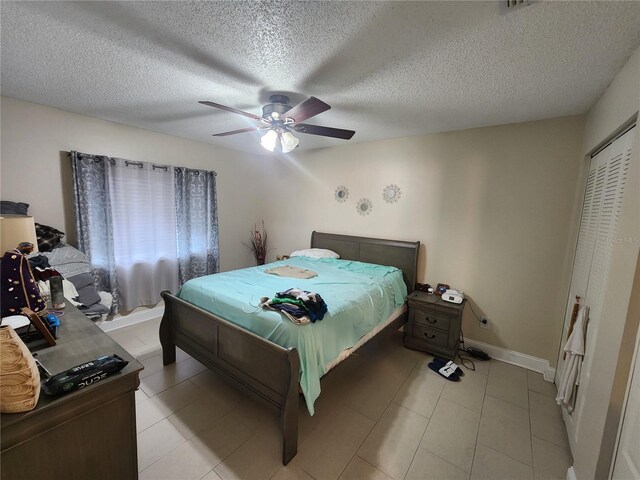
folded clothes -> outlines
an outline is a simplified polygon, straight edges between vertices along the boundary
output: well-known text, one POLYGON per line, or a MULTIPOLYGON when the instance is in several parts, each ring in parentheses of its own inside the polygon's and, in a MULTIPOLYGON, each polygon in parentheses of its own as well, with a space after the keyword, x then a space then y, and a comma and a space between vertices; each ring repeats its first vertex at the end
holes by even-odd
POLYGON ((290 303, 280 302, 274 302, 274 300, 281 300, 276 298, 270 299, 267 297, 262 297, 260 305, 264 308, 280 312, 293 323, 299 325, 304 325, 310 323, 309 317, 305 308, 290 303))
POLYGON ((327 311, 326 304, 320 295, 312 292, 292 288, 282 292, 278 292, 274 298, 262 297, 260 305, 264 308, 268 308, 274 310, 279 311, 295 324, 302 325, 317 321, 322 319, 327 311))
POLYGON ((265 273, 284 277, 288 277, 302 279, 308 279, 316 277, 317 273, 313 271, 289 265, 285 265, 283 266, 275 267, 270 269, 264 270, 265 273))

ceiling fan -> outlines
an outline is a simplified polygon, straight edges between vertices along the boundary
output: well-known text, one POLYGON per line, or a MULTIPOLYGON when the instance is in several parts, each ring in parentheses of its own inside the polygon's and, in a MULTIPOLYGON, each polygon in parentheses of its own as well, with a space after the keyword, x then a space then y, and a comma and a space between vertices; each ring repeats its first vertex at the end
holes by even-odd
POLYGON ((289 103, 290 99, 284 95, 270 95, 270 103, 262 107, 263 114, 260 116, 230 107, 207 101, 202 101, 198 103, 248 117, 261 122, 260 126, 245 128, 216 134, 212 136, 227 136, 254 131, 267 130, 266 134, 262 136, 261 145, 266 149, 273 152, 280 143, 282 153, 289 153, 298 146, 299 140, 294 136, 293 132, 324 136, 348 140, 353 137, 356 131, 321 126, 302 123, 302 122, 331 108, 330 106, 313 96, 306 100, 292 107, 289 103))

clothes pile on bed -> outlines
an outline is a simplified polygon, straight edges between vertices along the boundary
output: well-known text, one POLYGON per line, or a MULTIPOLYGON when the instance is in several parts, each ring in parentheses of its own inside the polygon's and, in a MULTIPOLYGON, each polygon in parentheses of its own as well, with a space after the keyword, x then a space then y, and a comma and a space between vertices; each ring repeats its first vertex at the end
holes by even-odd
POLYGON ((285 291, 276 293, 275 298, 262 297, 260 305, 264 308, 279 311, 295 324, 303 325, 321 320, 327 312, 327 305, 319 294, 295 288, 291 288, 285 291))

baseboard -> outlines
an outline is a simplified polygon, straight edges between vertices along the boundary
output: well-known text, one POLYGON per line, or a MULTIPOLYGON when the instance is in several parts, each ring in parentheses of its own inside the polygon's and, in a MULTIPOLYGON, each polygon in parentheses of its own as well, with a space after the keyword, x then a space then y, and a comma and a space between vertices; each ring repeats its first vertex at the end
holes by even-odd
POLYGON ((138 310, 123 316, 116 316, 114 319, 105 321, 100 324, 100 327, 103 331, 108 332, 137 324, 163 316, 164 310, 164 304, 162 301, 161 303, 152 308, 146 309, 140 309, 138 310))
POLYGON ((568 468, 566 480, 577 480, 577 478, 573 466, 572 466, 568 468))
POLYGON ((555 368, 550 367, 548 360, 536 357, 526 354, 506 349, 475 340, 471 339, 465 338, 465 344, 470 347, 474 347, 484 351, 493 358, 500 361, 518 366, 541 373, 546 381, 553 383, 555 375, 555 368))

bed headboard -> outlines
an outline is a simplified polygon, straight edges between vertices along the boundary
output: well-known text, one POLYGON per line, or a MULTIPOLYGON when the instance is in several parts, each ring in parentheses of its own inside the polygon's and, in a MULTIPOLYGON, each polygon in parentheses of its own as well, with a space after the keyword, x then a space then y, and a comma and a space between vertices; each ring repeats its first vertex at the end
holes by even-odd
POLYGON ((417 266, 420 241, 412 242, 372 238, 324 233, 313 231, 311 238, 311 248, 322 248, 332 250, 339 254, 342 259, 352 260, 396 267, 402 270, 405 283, 409 294, 413 291, 417 278, 417 266))

